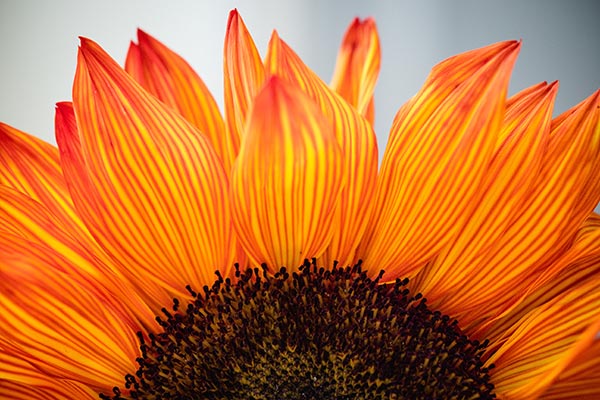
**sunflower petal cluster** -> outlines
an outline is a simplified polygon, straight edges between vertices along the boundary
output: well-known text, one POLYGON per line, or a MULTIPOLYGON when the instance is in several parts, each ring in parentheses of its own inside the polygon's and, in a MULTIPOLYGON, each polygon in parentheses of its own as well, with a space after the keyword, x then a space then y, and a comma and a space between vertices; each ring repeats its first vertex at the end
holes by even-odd
POLYGON ((125 375, 137 369, 139 337, 161 330, 154 317, 175 298, 190 299, 186 284, 199 289, 215 281, 214 270, 230 278, 236 262, 243 267, 267 264, 274 272, 284 265, 292 271, 306 259, 318 258, 320 265, 351 265, 359 260, 374 276, 385 269, 384 279, 409 278, 411 291, 423 293, 431 307, 459 320, 460 329, 470 337, 490 340, 486 361, 497 396, 502 399, 535 399, 600 398, 600 250, 600 217, 592 211, 600 199, 600 90, 559 116, 552 118, 558 83, 539 83, 508 97, 508 83, 521 43, 510 40, 460 54, 435 65, 421 90, 400 108, 395 117, 380 167, 374 130, 374 91, 380 66, 379 40, 374 20, 355 20, 345 33, 331 84, 325 84, 275 32, 262 59, 240 15, 234 9, 229 16, 224 49, 224 115, 198 74, 179 56, 145 32, 139 31, 137 43, 132 43, 123 69, 95 41, 81 39, 71 101, 56 104, 56 147, 5 124, 0 124, 0 397, 8 399, 94 399, 121 383, 125 375))

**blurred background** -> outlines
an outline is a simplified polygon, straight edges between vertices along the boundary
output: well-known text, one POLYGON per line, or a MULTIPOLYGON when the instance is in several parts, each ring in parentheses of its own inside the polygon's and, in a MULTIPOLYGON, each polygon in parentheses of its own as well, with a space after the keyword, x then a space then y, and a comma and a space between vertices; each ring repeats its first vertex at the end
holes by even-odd
POLYGON ((96 41, 122 65, 130 40, 134 39, 138 26, 154 36, 186 58, 206 82, 217 100, 222 106, 222 49, 228 11, 237 7, 263 55, 273 28, 326 81, 330 80, 341 38, 352 18, 374 16, 379 29, 382 49, 382 67, 376 94, 376 129, 382 154, 393 117, 398 108, 419 89, 432 66, 451 55, 502 40, 523 39, 523 45, 511 82, 511 93, 541 81, 561 80, 555 115, 576 104, 600 87, 600 2, 596 1, 441 1, 274 1, 172 1, 140 0, 68 1, 0 0, 0 91, 0 120, 54 143, 53 125, 54 103, 70 99, 79 36, 86 36, 96 41))

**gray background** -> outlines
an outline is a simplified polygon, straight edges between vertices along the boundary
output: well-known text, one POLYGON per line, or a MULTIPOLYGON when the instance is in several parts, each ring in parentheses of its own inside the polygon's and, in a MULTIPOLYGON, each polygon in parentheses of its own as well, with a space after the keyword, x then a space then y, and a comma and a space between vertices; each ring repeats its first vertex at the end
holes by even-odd
POLYGON ((228 11, 237 6, 263 55, 272 29, 277 29, 279 33, 322 78, 329 81, 342 35, 352 18, 372 16, 377 20, 382 46, 382 69, 376 93, 376 127, 381 155, 387 139, 387 134, 396 109, 417 91, 434 64, 451 55, 501 40, 523 39, 523 47, 511 81, 511 93, 541 81, 561 80, 555 115, 577 103, 600 87, 600 1, 330 1, 115 1, 66 1, 0 0, 0 91, 0 120, 54 143, 53 126, 54 102, 70 99, 79 35, 91 38, 99 43, 117 60, 122 63, 130 40, 135 38, 136 27, 142 28, 184 56, 199 73, 222 106, 222 47, 228 11))

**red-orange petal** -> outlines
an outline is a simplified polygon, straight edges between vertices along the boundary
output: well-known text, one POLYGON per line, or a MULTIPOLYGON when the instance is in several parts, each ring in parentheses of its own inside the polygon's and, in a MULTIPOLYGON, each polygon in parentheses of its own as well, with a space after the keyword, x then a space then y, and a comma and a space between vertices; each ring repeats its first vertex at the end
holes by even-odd
POLYGON ((443 307, 444 312, 458 318, 464 327, 471 322, 493 313, 492 300, 500 306, 518 298, 514 295, 515 281, 527 274, 526 266, 514 264, 508 269, 485 261, 486 254, 492 251, 514 220, 522 211, 522 206, 530 197, 530 188, 540 170, 544 151, 548 142, 554 101, 557 90, 557 84, 537 86, 536 90, 516 95, 507 109, 497 145, 480 186, 481 195, 475 209, 457 234, 442 251, 440 255, 425 268, 417 279, 418 290, 426 294, 429 303, 434 307, 443 307))
POLYGON ((264 84, 265 76, 264 67, 256 46, 239 13, 235 9, 230 12, 227 27, 224 48, 224 93, 226 126, 232 138, 240 138, 245 129, 245 124, 252 102, 264 84))
POLYGON ((503 342, 502 346, 489 358, 488 363, 494 363, 495 367, 491 373, 497 395, 501 398, 518 400, 535 399, 546 391, 557 378, 576 359, 590 349, 600 328, 600 315, 597 308, 600 303, 600 281, 596 279, 576 288, 562 293, 551 301, 533 310, 522 319, 514 331, 503 342))
POLYGON ((139 355, 136 331, 143 330, 137 321, 130 318, 119 297, 96 283, 91 277, 87 277, 63 255, 48 247, 10 234, 3 234, 0 246, 0 346, 8 352, 33 364, 44 373, 59 379, 71 379, 90 386, 96 390, 108 391, 123 380, 124 375, 136 370, 135 358, 139 355))
POLYGON ((131 43, 126 60, 125 69, 139 84, 163 102, 176 110, 185 118, 207 136, 228 171, 233 163, 239 145, 238 138, 226 134, 224 122, 214 98, 202 80, 186 61, 163 44, 143 31, 138 30, 137 34, 139 44, 131 43))
POLYGON ((371 17, 362 21, 356 18, 347 29, 338 55, 332 81, 330 86, 373 124, 374 116, 373 95, 380 68, 380 62, 381 54, 378 34, 375 22, 371 17))
POLYGON ((329 124, 312 100, 297 88, 277 77, 271 77, 256 99, 242 141, 240 152, 232 173, 232 199, 235 226, 242 244, 254 263, 265 263, 271 268, 278 269, 281 265, 293 269, 300 265, 305 258, 319 257, 328 246, 336 226, 332 223, 335 208, 345 181, 341 151, 329 124))
POLYGON ((22 358, 6 351, 6 349, 0 348, 0 398, 7 400, 94 400, 98 398, 98 394, 88 387, 78 382, 59 379, 48 375, 38 370, 22 358))
POLYGON ((75 271, 81 279, 93 279, 107 291, 115 294, 126 293, 122 300, 123 305, 127 307, 128 315, 135 319, 148 328, 155 327, 154 313, 150 310, 134 288, 99 248, 89 241, 90 237, 83 236, 70 225, 65 223, 50 212, 47 207, 24 194, 8 187, 0 186, 0 235, 8 234, 17 236, 25 240, 49 247, 60 254, 78 267, 75 271))
POLYGON ((389 278, 411 276, 455 237, 464 220, 472 214, 479 192, 479 188, 497 142, 504 112, 506 92, 511 71, 520 46, 518 42, 505 42, 455 56, 435 67, 420 93, 400 110, 394 122, 378 179, 374 214, 361 248, 365 253, 365 264, 386 270, 389 278))
POLYGON ((147 302, 156 310, 169 305, 173 296, 186 297, 185 285, 189 284, 196 288, 212 282, 217 268, 226 274, 231 270, 236 247, 227 198, 228 179, 222 164, 208 140, 176 113, 143 90, 97 44, 82 38, 73 93, 77 130, 72 129, 73 112, 66 104, 57 109, 57 139, 64 171, 78 213, 100 245, 121 265, 126 267, 129 278, 145 289, 147 302))
POLYGON ((376 180, 378 155, 376 139, 370 124, 357 113, 355 109, 334 92, 306 66, 294 51, 274 33, 269 44, 269 48, 265 63, 268 73, 279 76, 300 88, 316 103, 332 128, 342 149, 344 166, 347 176, 346 185, 342 193, 334 222, 337 228, 334 233, 330 246, 323 258, 323 265, 330 265, 334 259, 342 265, 352 264, 357 258, 355 252, 364 234, 371 211, 376 180))
POLYGON ((51 145, 33 136, 2 123, 0 123, 0 185, 11 187, 42 203, 57 217, 66 222, 73 222, 82 229, 83 225, 76 214, 61 170, 58 149, 51 145))

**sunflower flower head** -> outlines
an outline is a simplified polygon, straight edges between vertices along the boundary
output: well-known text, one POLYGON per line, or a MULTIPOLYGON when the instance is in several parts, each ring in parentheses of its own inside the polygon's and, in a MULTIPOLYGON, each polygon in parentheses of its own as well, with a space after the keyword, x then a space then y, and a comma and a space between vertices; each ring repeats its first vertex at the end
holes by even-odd
POLYGON ((263 59, 237 10, 229 15, 224 50, 224 115, 198 74, 179 56, 142 30, 130 48, 123 68, 93 41, 81 38, 72 101, 56 104, 56 148, 6 124, 0 124, 0 397, 10 399, 505 399, 600 398, 600 230, 600 217, 592 211, 600 200, 600 90, 558 117, 552 117, 558 83, 539 83, 509 97, 507 84, 522 43, 512 40, 450 57, 433 68, 422 89, 397 111, 380 167, 374 130, 374 91, 380 65, 380 49, 375 21, 354 19, 345 34, 330 85, 318 78, 274 31, 263 59))

